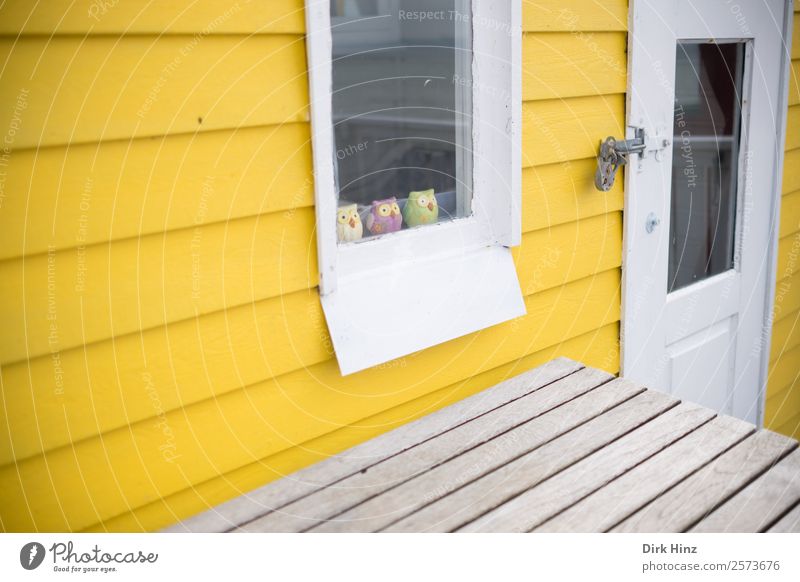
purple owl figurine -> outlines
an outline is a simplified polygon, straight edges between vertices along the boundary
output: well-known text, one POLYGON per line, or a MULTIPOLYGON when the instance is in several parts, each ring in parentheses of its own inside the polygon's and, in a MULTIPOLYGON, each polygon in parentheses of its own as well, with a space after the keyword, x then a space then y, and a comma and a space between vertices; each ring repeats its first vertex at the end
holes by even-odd
POLYGON ((401 229, 403 219, 395 196, 387 199, 372 202, 370 211, 366 221, 367 227, 371 234, 378 235, 399 231, 401 229))

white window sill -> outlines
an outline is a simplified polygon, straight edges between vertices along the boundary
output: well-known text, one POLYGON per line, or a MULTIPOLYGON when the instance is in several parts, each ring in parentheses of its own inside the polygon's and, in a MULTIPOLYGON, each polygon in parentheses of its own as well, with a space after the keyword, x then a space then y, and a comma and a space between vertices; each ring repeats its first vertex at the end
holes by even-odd
POLYGON ((322 296, 322 302, 341 372, 348 375, 509 320, 524 315, 526 311, 510 250, 500 246, 490 246, 477 250, 467 249, 457 254, 392 264, 338 279, 337 293, 322 296))

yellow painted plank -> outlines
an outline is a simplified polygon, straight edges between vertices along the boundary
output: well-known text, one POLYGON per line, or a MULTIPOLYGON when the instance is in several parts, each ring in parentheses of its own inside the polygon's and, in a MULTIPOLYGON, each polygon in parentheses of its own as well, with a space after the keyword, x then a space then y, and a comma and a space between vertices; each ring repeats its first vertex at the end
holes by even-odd
POLYGON ((800 411, 799 413, 781 425, 776 427, 770 427, 770 429, 774 431, 794 439, 800 438, 800 411))
POLYGON ((793 276, 782 279, 777 282, 776 287, 773 312, 774 314, 774 319, 779 319, 800 309, 800 273, 795 273, 793 276))
POLYGON ((303 36, 280 35, 236 36, 183 36, 77 37, 25 37, 20 39, 0 38, 0 61, 5 64, 0 81, 0 127, 15 127, 11 149, 213 130, 307 120, 308 94, 303 36))
POLYGON ((138 236, 289 209, 313 205, 313 184, 309 127, 306 123, 178 135, 157 139, 143 139, 20 151, 11 155, 5 178, 5 197, 0 208, 0 260, 23 255, 47 252, 48 248, 62 249, 138 236))
POLYGON ((313 208, 304 208, 292 213, 277 213, 119 241, 112 244, 48 253, 0 263, 0 315, 4 328, 0 341, 0 363, 5 364, 125 334, 314 286, 317 274, 313 208))
POLYGON ((617 95, 573 98, 562 100, 551 100, 527 102, 523 104, 523 167, 592 157, 596 156, 601 141, 610 135, 622 136, 624 123, 624 95, 617 95))
MULTIPOLYGON (((789 105, 793 105, 800 104, 800 60, 792 60, 789 81, 788 101, 789 105)), ((793 38, 793 45, 797 44, 798 40, 793 38)))
MULTIPOLYGON (((770 354, 770 362, 775 362, 787 353, 800 344, 800 311, 786 315, 773 323, 770 354)), ((800 361, 797 366, 800 367, 800 361)))
MULTIPOLYGON (((793 29, 792 36, 791 59, 800 59, 800 14, 793 14, 793 29)), ((796 13, 800 8, 796 4, 795 9, 796 13)))
POLYGON ((621 210, 623 206, 623 180, 617 180, 612 190, 606 193, 599 193, 594 186, 594 173, 596 169, 596 158, 582 159, 526 168, 523 172, 522 199, 522 216, 523 230, 530 231, 621 210))
POLYGON ((781 200, 779 237, 782 238, 800 230, 800 190, 783 195, 781 200))
POLYGON ((800 265, 800 231, 779 239, 778 250, 777 268, 776 273, 778 280, 788 277, 797 272, 800 265))
POLYGON ((45 457, 35 457, 0 470, 1 523, 8 531, 81 529, 114 516, 248 464, 459 381, 619 320, 619 270, 614 270, 527 298, 527 316, 345 378, 341 377, 334 359, 164 416, 159 423, 144 422, 52 452, 45 457), (29 513, 24 497, 37 500, 29 513))
MULTIPOLYGON (((12 462, 167 412, 332 358, 332 349, 316 291, 306 290, 229 310, 61 352, 56 361, 48 355, 1 369, 7 414, 0 417, 0 435, 11 435, 0 439, 0 465, 12 462), (85 386, 86 390, 72 390, 73 386, 85 386)), ((519 281, 526 295, 559 286, 621 265, 622 214, 616 212, 525 234, 515 255, 519 281)))
POLYGON ((304 33, 303 0, 273 0, 264 2, 245 0, 154 0, 48 0, 44 2, 32 2, 28 0, 6 0, 0 6, 0 34, 132 34, 196 33, 202 35, 225 33, 304 33))
MULTIPOLYGON (((785 149, 788 150, 800 148, 800 104, 788 107, 787 116, 787 128, 785 149)), ((800 46, 800 42, 798 42, 796 46, 800 46)))
POLYGON ((0 466, 5 464, 140 421, 277 376, 330 359, 333 353, 316 290, 306 290, 185 321, 62 352, 55 359, 45 356, 1 368, 5 413, 0 418, 0 466))
POLYGON ((524 100, 563 98, 574 96, 597 95, 626 92, 627 73, 626 32, 596 33, 530 33, 524 35, 522 72, 524 100))
POLYGON ((782 193, 785 194, 800 190, 800 149, 786 151, 784 161, 782 188, 782 193))
POLYGON ((509 378, 561 355, 616 374, 619 368, 618 349, 618 323, 613 323, 494 369, 471 377, 442 389, 348 426, 344 427, 295 447, 179 492, 170 496, 90 527, 91 531, 146 531, 157 530, 263 485, 315 462, 325 459, 361 442, 449 405, 509 378))
POLYGON ((620 266, 622 253, 622 215, 618 212, 607 214, 526 234, 520 247, 513 249, 516 263, 519 282, 524 295, 528 295, 620 266))
POLYGON ((627 0, 526 0, 523 4, 523 30, 528 31, 622 31, 627 30, 628 8, 627 0))
POLYGON ((800 412, 800 347, 786 353, 779 361, 770 364, 769 390, 765 408, 765 427, 780 426, 800 412), (771 386, 780 386, 780 389, 772 389, 771 386))

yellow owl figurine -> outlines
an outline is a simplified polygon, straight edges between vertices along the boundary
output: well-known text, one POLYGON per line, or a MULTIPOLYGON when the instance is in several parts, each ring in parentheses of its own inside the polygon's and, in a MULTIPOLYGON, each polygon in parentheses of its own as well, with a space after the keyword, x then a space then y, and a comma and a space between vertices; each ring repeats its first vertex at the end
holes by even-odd
POLYGON ((339 242, 352 242, 362 239, 363 233, 363 227, 361 219, 358 212, 356 203, 340 207, 337 209, 337 237, 339 242))

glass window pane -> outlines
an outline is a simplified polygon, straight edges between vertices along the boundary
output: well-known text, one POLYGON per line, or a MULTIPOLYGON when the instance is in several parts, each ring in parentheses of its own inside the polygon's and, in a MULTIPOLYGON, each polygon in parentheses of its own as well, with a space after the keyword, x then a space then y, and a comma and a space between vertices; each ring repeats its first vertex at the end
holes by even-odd
POLYGON ((670 245, 668 291, 672 291, 726 271, 733 268, 735 236, 736 208, 744 49, 744 43, 687 43, 677 45, 671 203, 670 245))
POLYGON ((338 199, 337 230, 340 242, 349 242, 471 215, 472 184, 471 93, 471 29, 469 0, 331 0, 333 47, 333 113, 338 199))

